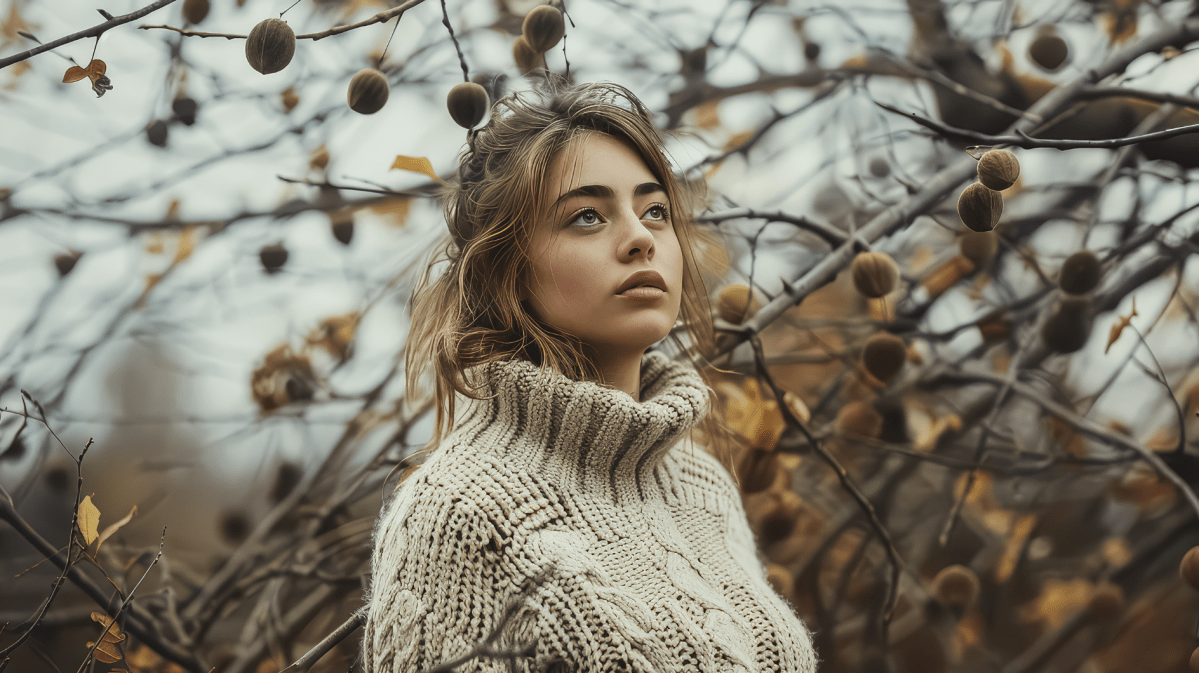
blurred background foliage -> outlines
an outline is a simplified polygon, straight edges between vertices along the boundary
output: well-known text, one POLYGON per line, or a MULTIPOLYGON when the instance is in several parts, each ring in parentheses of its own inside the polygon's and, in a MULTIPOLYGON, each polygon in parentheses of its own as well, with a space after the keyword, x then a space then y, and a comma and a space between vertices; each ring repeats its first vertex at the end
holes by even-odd
MULTIPOLYGON (((612 80, 632 88, 656 114, 679 172, 709 185, 702 224, 721 233, 725 247, 702 251, 712 272, 706 279, 724 334, 717 393, 739 438, 732 466, 771 581, 812 629, 824 671, 1176 672, 1192 658, 1199 606, 1178 567, 1198 541, 1199 325, 1199 190, 1199 134, 1098 148, 1088 143, 1199 123, 1196 4, 1186 0, 968 1, 566 0, 566 37, 540 58, 516 45, 535 0, 447 0, 443 9, 462 50, 461 62, 436 0, 184 0, 27 59, 11 56, 144 7, 134 0, 111 0, 100 18, 88 2, 7 0, 0 21, 0 408, 0 669, 70 671, 93 652, 95 671, 279 671, 315 646, 359 609, 373 523, 385 492, 432 433, 430 408, 405 398, 401 354, 412 284, 448 231, 431 192, 454 172, 466 135, 447 113, 446 95, 464 74, 496 96, 528 87, 534 64, 582 81, 612 80), (996 196, 1003 211, 993 231, 970 232, 958 215, 958 195, 975 180, 976 158, 1004 135, 1020 176, 996 196), (299 38, 285 67, 265 76, 248 63, 243 36, 280 14, 299 38), (366 116, 349 108, 351 78, 376 68, 388 83, 382 108, 366 116), (1077 141, 1057 150, 1016 136, 1077 141)), ((347 670, 358 646, 351 631, 312 670, 347 670)), ((1199 584, 1199 565, 1182 567, 1199 584)))

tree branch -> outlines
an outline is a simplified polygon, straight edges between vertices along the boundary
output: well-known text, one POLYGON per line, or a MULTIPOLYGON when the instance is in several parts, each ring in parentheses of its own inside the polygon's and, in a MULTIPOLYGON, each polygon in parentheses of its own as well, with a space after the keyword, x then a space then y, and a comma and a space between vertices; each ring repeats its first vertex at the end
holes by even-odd
POLYGON ((914 122, 949 138, 972 141, 982 145, 1008 146, 1026 149, 1047 148, 1062 150, 1089 148, 1108 149, 1161 140, 1183 135, 1199 132, 1199 123, 1131 137, 1096 140, 1045 139, 1029 137, 1022 129, 1016 129, 1015 134, 1009 135, 989 135, 969 130, 952 127, 876 101, 875 104, 891 112, 902 115, 914 122))
POLYGON ((105 22, 84 30, 38 46, 25 52, 8 57, 0 59, 0 69, 42 53, 75 41, 91 37, 98 37, 110 28, 127 23, 147 15, 176 1, 177 0, 157 0, 154 3, 131 13, 111 18, 105 22))

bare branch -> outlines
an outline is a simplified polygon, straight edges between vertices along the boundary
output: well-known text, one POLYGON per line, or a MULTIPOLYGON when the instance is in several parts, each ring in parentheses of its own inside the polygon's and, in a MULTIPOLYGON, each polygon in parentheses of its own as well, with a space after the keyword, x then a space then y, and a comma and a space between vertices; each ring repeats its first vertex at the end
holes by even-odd
POLYGON ((1019 128, 1014 135, 990 135, 964 129, 955 128, 876 101, 876 105, 891 112, 902 115, 920 125, 933 130, 942 135, 953 139, 973 141, 985 146, 1000 146, 1017 147, 1025 149, 1048 148, 1061 150, 1089 148, 1096 149, 1109 149, 1162 140, 1178 136, 1199 132, 1199 123, 1131 137, 1100 140, 1064 140, 1032 138, 1019 128))
POLYGON ((98 37, 110 28, 127 23, 147 15, 176 1, 177 0, 157 0, 150 5, 125 15, 114 17, 103 23, 39 46, 22 53, 0 59, 0 69, 42 53, 75 41, 91 37, 98 37))

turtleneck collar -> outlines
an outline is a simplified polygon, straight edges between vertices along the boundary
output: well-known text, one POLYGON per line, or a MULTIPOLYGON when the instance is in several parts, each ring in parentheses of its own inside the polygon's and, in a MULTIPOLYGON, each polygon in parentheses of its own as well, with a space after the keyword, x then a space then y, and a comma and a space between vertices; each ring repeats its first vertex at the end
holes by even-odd
POLYGON ((609 497, 618 503, 645 499, 645 486, 665 454, 703 418, 710 408, 709 389, 691 364, 672 361, 664 354, 653 350, 644 354, 640 370, 640 403, 623 391, 588 381, 575 381, 552 369, 542 375, 538 366, 523 360, 492 362, 471 369, 471 377, 487 382, 480 394, 491 399, 467 400, 449 441, 467 444, 478 452, 496 456, 513 469, 527 471, 553 479, 565 487, 576 487, 609 497))

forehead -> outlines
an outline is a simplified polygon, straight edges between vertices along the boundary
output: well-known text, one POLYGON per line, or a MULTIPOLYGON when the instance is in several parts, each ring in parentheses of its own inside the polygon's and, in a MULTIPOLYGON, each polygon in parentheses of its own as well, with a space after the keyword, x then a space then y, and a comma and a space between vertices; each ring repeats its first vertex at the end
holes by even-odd
POLYGON ((551 203, 564 193, 584 185, 601 185, 610 187, 618 193, 631 190, 634 185, 657 180, 636 150, 628 143, 609 135, 597 132, 586 132, 577 138, 552 161, 548 182, 548 195, 551 203))

